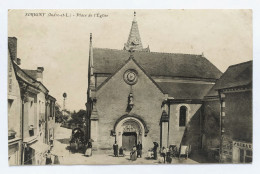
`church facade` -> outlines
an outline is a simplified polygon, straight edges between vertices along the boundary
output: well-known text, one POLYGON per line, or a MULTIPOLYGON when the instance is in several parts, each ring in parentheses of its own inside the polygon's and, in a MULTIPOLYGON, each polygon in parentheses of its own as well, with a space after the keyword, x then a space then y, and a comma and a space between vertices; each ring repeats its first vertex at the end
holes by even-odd
POLYGON ((88 98, 86 105, 88 118, 88 123, 87 138, 94 140, 93 144, 93 148, 99 150, 107 150, 111 149, 116 140, 119 146, 129 150, 140 141, 143 145, 143 149, 147 150, 153 146, 153 142, 157 142, 162 147, 167 147, 174 144, 178 147, 182 144, 191 145, 192 149, 200 148, 203 140, 203 125, 202 106, 203 98, 213 86, 222 74, 217 68, 202 55, 151 52, 149 47, 143 48, 135 15, 127 42, 124 45, 122 50, 98 48, 93 47, 92 33, 90 36, 89 61, 88 86, 87 94, 88 98))

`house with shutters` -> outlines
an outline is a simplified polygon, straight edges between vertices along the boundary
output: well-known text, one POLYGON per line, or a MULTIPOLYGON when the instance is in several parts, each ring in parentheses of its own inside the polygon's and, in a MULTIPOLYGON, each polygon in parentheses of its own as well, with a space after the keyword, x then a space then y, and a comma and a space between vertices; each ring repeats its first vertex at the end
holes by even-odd
POLYGON ((54 111, 56 99, 49 94, 49 90, 43 85, 43 75, 44 67, 39 67, 35 70, 21 69, 21 59, 17 58, 17 38, 13 37, 8 37, 8 83, 9 81, 8 90, 8 135, 9 165, 45 165, 45 153, 49 150, 54 138, 54 131, 55 113, 54 111))

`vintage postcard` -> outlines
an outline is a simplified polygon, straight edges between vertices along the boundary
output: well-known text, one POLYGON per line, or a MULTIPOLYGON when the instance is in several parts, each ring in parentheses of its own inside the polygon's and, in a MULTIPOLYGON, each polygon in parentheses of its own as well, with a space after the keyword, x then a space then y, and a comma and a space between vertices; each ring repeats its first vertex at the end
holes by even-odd
POLYGON ((116 10, 89 9, 85 10, 10 10, 8 12, 8 165, 52 165, 103 164, 173 164, 228 163, 253 163, 252 129, 252 84, 253 46, 252 10, 116 10))

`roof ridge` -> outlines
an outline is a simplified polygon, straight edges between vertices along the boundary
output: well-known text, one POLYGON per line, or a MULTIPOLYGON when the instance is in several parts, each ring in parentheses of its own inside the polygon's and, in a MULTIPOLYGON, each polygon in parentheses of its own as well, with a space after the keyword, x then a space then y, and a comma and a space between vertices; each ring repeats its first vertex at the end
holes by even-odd
POLYGON ((21 68, 25 71, 36 71, 38 70, 29 69, 25 69, 21 68))
MULTIPOLYGON (((150 54, 152 53, 157 54, 163 54, 178 55, 186 55, 199 56, 203 57, 202 54, 196 54, 182 53, 177 53, 163 52, 151 52, 153 51, 149 52, 141 51, 136 50, 135 52, 144 52, 150 54)), ((115 50, 119 51, 128 52, 127 50, 119 49, 105 48, 93 47, 93 49, 97 49, 110 50, 115 50)))
POLYGON ((107 48, 93 47, 93 49, 98 49, 109 50, 113 50, 122 51, 129 52, 127 50, 119 49, 107 48))
POLYGON ((228 67, 233 67, 245 64, 253 62, 253 60, 249 60, 251 61, 248 61, 236 64, 231 65, 228 67))
POLYGON ((182 53, 176 53, 162 52, 151 52, 149 53, 162 54, 173 54, 177 55, 175 54, 184 55, 188 55, 199 56, 203 57, 202 56, 201 54, 196 54, 182 53))

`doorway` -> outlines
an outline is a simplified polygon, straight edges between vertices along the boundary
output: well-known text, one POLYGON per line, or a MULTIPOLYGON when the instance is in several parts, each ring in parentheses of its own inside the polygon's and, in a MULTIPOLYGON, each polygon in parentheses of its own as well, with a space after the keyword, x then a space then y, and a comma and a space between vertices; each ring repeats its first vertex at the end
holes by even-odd
POLYGON ((127 151, 132 150, 132 149, 135 144, 136 147, 137 141, 137 136, 136 132, 124 132, 122 136, 122 147, 126 149, 127 151))

